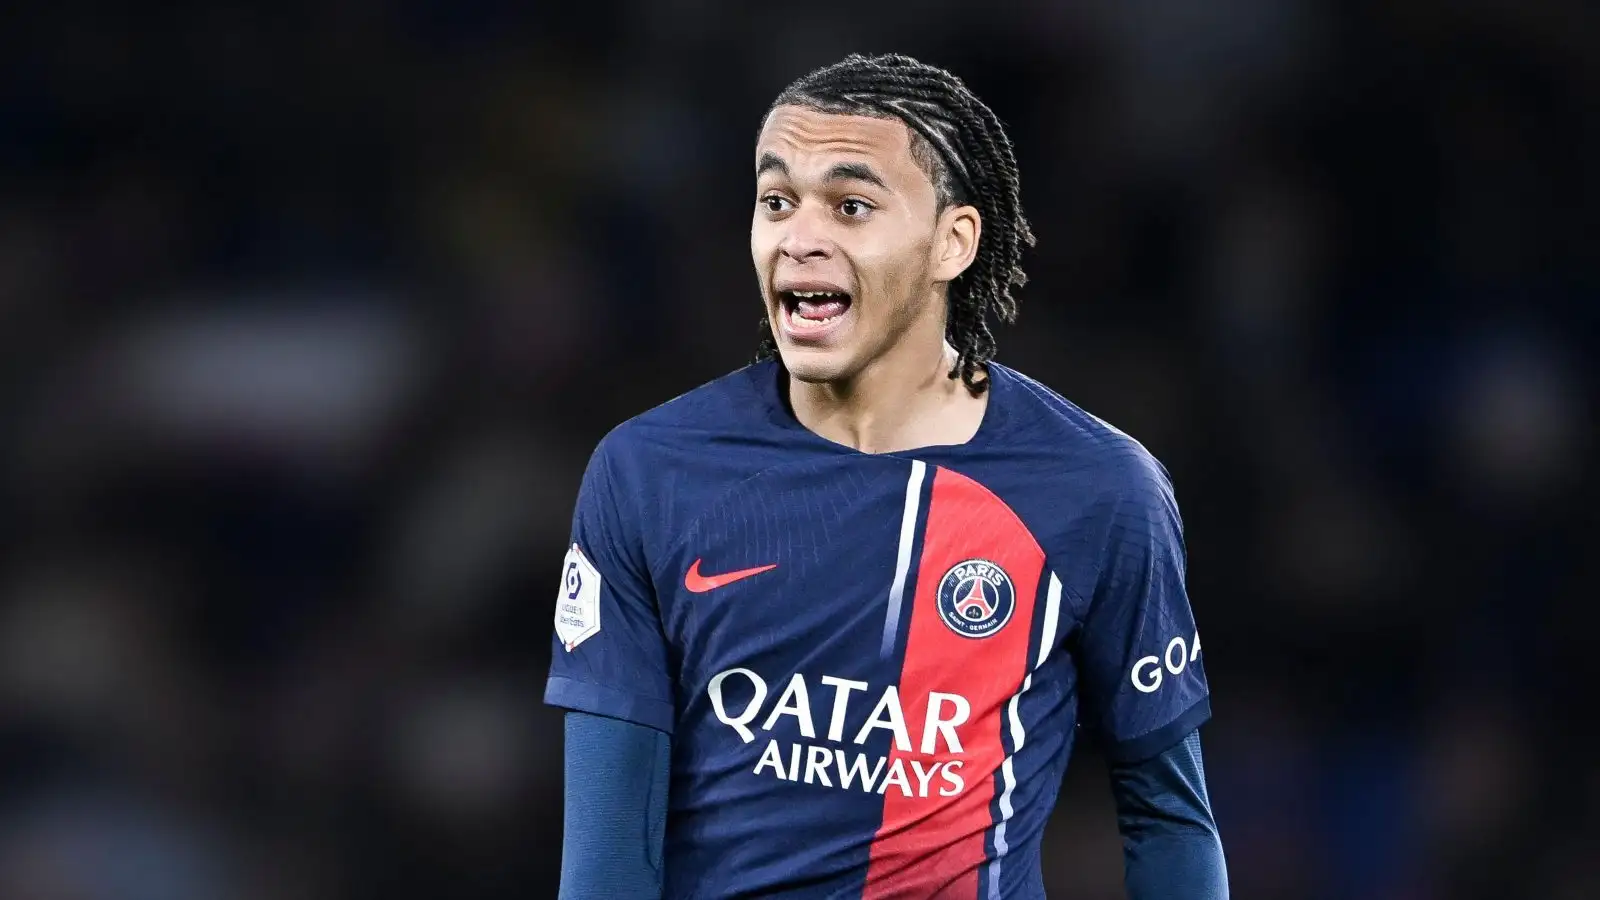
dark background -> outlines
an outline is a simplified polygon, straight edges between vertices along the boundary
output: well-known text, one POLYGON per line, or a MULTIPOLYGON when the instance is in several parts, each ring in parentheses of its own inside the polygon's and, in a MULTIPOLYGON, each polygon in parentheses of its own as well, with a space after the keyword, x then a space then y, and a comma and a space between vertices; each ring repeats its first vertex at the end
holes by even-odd
MULTIPOLYGON (((1000 332, 1001 357, 1138 437, 1171 468, 1188 526, 1192 591, 1216 702, 1205 753, 1237 899, 1600 897, 1600 759, 1589 736, 1597 644, 1595 432, 1600 236, 1600 9, 1584 0, 1043 0, 1003 3, 454 0, 125 3, 30 2, 0 16, 0 898, 21 900, 553 897, 560 843, 560 716, 540 704, 559 561, 585 456, 609 426, 750 359, 760 312, 747 246, 754 136, 765 105, 789 81, 852 50, 907 52, 957 71, 1002 116, 1019 148, 1024 200, 1038 236, 1020 326, 1000 332)), ((1100 760, 1077 757, 1046 841, 1052 897, 1120 897, 1120 851, 1100 760)))

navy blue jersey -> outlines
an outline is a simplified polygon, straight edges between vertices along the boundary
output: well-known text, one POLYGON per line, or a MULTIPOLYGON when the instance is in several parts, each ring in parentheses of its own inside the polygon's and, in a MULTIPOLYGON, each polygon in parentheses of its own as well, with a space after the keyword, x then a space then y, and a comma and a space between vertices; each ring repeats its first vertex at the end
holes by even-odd
POLYGON ((1078 726, 1094 733, 1112 759, 1141 759, 1174 744, 1210 715, 1200 642, 1184 586, 1185 555, 1178 512, 1165 471, 1140 444, 1019 373, 990 363, 991 396, 979 430, 969 443, 871 455, 829 441, 801 427, 783 401, 778 366, 763 362, 712 382, 619 426, 599 444, 583 478, 557 606, 554 658, 545 698, 554 705, 640 723, 672 734, 673 755, 664 869, 668 898, 1043 898, 1039 845, 1078 726))

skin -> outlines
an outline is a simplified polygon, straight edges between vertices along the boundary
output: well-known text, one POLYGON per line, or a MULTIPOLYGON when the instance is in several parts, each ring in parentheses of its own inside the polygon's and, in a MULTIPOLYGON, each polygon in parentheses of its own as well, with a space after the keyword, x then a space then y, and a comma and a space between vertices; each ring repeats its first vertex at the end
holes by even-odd
POLYGON ((910 129, 898 119, 829 114, 794 106, 779 106, 766 119, 756 146, 757 186, 751 233, 751 252, 779 353, 790 374, 789 397, 797 419, 810 430, 828 439, 871 454, 966 442, 979 429, 989 393, 974 398, 959 381, 946 378, 957 357, 945 340, 948 284, 974 262, 981 231, 980 213, 970 205, 938 210, 934 185, 912 157, 910 129), (837 322, 818 330, 795 326, 779 293, 798 286, 844 290, 853 300, 837 322))

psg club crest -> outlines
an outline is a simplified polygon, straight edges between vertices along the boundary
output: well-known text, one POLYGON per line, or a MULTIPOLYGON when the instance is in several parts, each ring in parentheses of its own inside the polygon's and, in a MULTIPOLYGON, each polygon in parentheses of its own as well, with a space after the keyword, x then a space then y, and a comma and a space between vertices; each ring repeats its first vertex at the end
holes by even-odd
POLYGON ((1001 567, 984 559, 970 559, 957 564, 946 572, 938 587, 937 602, 941 618, 955 633, 968 638, 987 638, 1006 626, 1015 609, 1015 592, 1011 579, 1001 567))

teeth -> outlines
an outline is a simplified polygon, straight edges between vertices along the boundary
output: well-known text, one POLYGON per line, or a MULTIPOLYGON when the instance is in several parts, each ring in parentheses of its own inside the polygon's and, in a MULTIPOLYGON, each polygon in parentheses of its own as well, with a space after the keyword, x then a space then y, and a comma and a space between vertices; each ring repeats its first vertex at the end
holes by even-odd
POLYGON ((794 296, 807 299, 823 297, 836 297, 841 298, 846 295, 839 292, 817 291, 793 291, 794 296))

